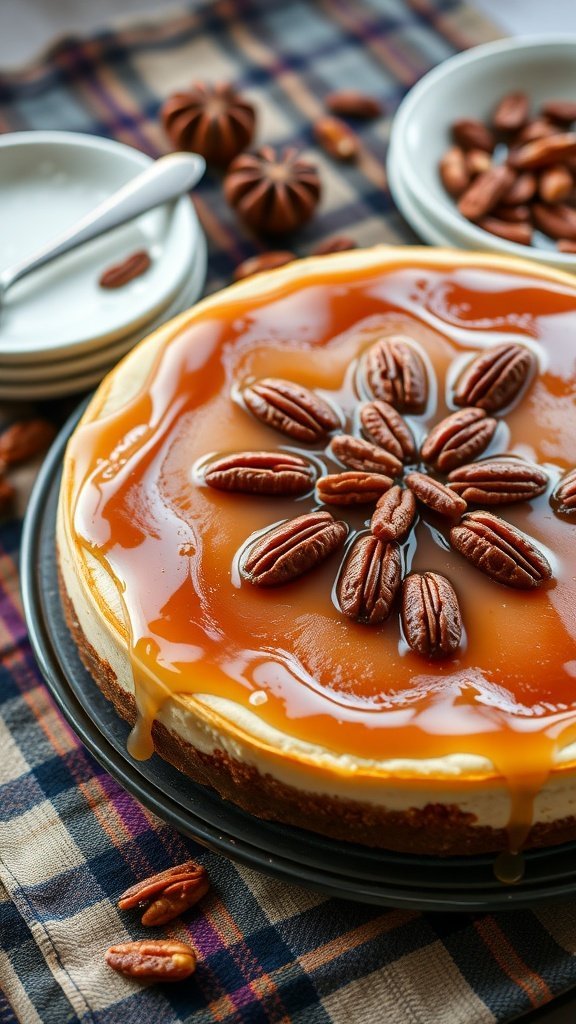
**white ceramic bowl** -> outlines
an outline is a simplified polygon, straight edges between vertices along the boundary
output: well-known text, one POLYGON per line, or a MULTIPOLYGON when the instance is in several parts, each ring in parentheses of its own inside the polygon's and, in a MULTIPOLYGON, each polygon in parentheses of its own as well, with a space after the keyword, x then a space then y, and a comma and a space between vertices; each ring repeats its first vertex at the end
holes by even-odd
MULTIPOLYGON (((576 272, 576 255, 558 253, 551 241, 548 248, 522 246, 491 235, 461 216, 454 201, 446 192, 439 178, 438 167, 442 155, 451 144, 450 127, 455 120, 465 117, 487 120, 500 97, 510 91, 523 90, 530 96, 534 112, 546 99, 559 98, 576 100, 576 36, 505 39, 469 50, 443 63, 428 74, 412 89, 401 105, 394 120, 390 142, 389 163, 391 174, 401 185, 402 191, 430 222, 435 236, 439 233, 452 244, 468 248, 487 250, 534 259, 566 271, 576 272)), ((410 215, 400 202, 400 207, 410 220, 410 215)), ((425 231, 417 229, 428 241, 425 231)))

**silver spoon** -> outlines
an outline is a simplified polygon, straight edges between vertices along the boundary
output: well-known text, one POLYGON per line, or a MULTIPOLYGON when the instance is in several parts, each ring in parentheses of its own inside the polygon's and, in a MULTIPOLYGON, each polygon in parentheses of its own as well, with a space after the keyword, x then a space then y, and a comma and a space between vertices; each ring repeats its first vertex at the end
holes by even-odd
POLYGON ((4 302, 6 291, 19 280, 79 246, 102 235, 152 209, 178 197, 194 187, 203 175, 206 166, 203 158, 196 154, 175 153, 159 158, 150 166, 105 200, 68 230, 31 257, 0 272, 0 313, 4 302))

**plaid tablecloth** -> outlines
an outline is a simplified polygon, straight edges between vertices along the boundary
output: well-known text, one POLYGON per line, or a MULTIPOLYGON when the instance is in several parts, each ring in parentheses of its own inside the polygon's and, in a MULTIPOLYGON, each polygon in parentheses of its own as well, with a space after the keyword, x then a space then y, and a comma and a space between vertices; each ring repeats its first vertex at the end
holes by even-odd
MULTIPOLYGON (((388 911, 323 898, 230 863, 185 839, 140 807, 93 761, 55 709, 31 656, 20 606, 18 578, 19 521, 0 529, 0 1023, 176 1024, 183 1022, 342 1024, 488 1024, 505 1021, 547 1001, 576 980, 576 903, 530 912, 465 916, 388 911), (191 856, 205 863, 213 881, 213 890, 196 912, 164 929, 164 936, 191 940, 200 955, 197 973, 187 984, 146 987, 116 975, 104 965, 102 953, 109 944, 150 934, 114 906, 119 893, 134 881, 191 856)), ((363 149, 357 166, 343 167, 316 153, 326 187, 320 214, 298 238, 297 251, 305 254, 321 237, 346 231, 364 245, 383 240, 413 240, 387 195, 384 162, 390 117, 406 89, 432 66, 460 49, 493 37, 495 31, 455 0, 268 0, 216 0, 157 21, 61 42, 23 72, 0 75, 0 130, 65 129, 108 135, 156 155, 167 147, 156 117, 159 102, 168 92, 194 78, 234 80, 256 103, 260 113, 259 140, 311 148, 311 123, 322 108, 322 95, 336 87, 359 86, 383 99, 388 116, 361 129, 363 149)), ((210 242, 210 290, 228 281, 233 266, 258 248, 223 204, 218 177, 207 178, 198 191, 197 206, 210 242)))

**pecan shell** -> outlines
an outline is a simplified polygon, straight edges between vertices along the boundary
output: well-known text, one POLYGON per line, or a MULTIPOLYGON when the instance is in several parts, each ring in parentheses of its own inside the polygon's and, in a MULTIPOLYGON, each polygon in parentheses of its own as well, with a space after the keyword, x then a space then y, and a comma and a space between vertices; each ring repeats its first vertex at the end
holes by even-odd
POLYGON ((334 520, 328 511, 316 511, 286 521, 268 532, 251 546, 243 566, 243 571, 251 583, 260 586, 275 586, 292 581, 324 560, 344 543, 349 528, 344 522, 334 520))
POLYGON ((186 943, 170 940, 141 940, 117 944, 109 948, 105 955, 106 962, 114 970, 126 976, 141 979, 147 979, 164 982, 173 982, 183 980, 194 972, 196 965, 196 956, 193 949, 186 943))
POLYGON ((331 442, 331 448, 333 455, 349 468, 365 472, 388 474, 392 476, 399 476, 402 471, 402 462, 394 455, 385 449, 362 439, 355 438, 351 435, 336 435, 331 442))
POLYGON ((426 474, 418 472, 412 472, 406 476, 405 481, 407 486, 423 504, 440 515, 455 519, 461 516, 467 509, 466 501, 443 484, 426 474))
POLYGON ((283 379, 265 378, 245 388, 243 395, 246 406, 258 419, 267 425, 299 441, 313 443, 324 439, 327 434, 340 426, 340 421, 331 407, 323 400, 308 388, 283 379))
POLYGON ((434 427, 425 440, 421 450, 422 459, 441 472, 447 472, 475 458, 482 453, 491 441, 497 426, 497 420, 488 417, 482 408, 466 408, 450 415, 434 427))
POLYGON ((412 434, 404 419, 392 405, 385 401, 375 401, 364 404, 360 412, 360 420, 363 432, 370 441, 389 452, 402 462, 412 462, 416 457, 416 448, 412 434))
POLYGON ((548 481, 546 473, 537 465, 518 459, 486 459, 486 460, 461 466, 448 475, 449 487, 464 498, 466 502, 486 505, 507 504, 531 500, 545 491, 548 481))
POLYGON ((553 493, 552 497, 552 501, 557 511, 564 514, 569 513, 576 513, 576 469, 573 469, 560 480, 553 493))
POLYGON ((207 873, 202 866, 193 861, 189 861, 156 874, 133 885, 123 893, 118 902, 119 909, 126 910, 146 906, 142 919, 143 926, 160 926, 179 916, 200 900, 207 892, 210 884, 207 873))
POLYGON ((247 451, 228 455, 211 463, 207 469, 204 477, 206 484, 213 488, 225 491, 264 495, 300 495, 309 490, 313 479, 313 472, 311 466, 298 456, 278 451, 247 451))
POLYGON ((364 535, 356 540, 350 550, 337 584, 337 596, 342 612, 351 619, 373 625, 383 622, 389 615, 401 582, 401 561, 400 550, 397 544, 384 542, 371 535, 364 535))
POLYGON ((458 647, 461 641, 462 625, 458 599, 450 582, 442 575, 432 572, 412 573, 404 580, 402 592, 402 622, 405 638, 411 649, 424 656, 436 655, 445 656, 452 654, 458 647))
POLYGON ((422 359, 414 347, 401 336, 392 336, 382 339, 371 346, 363 358, 366 383, 374 398, 387 402, 400 411, 421 412, 426 404, 428 389, 426 369, 422 359))
POLYGON ((499 411, 508 405, 518 394, 536 368, 536 359, 533 353, 525 347, 516 343, 506 343, 488 348, 473 359, 458 381, 454 397, 455 403, 460 406, 476 406, 491 412, 499 411))
POLYGON ((356 471, 350 471, 320 477, 317 482, 316 489, 318 499, 327 504, 342 506, 374 503, 392 486, 392 479, 379 472, 375 473, 356 471))
POLYGON ((498 582, 517 589, 528 589, 540 586, 552 577, 552 570, 547 560, 526 535, 492 513, 481 511, 466 513, 459 525, 451 527, 450 540, 453 547, 477 568, 498 582))
POLYGON ((416 514, 416 500, 413 492, 395 485, 379 499, 370 524, 371 531, 377 538, 389 541, 402 539, 410 530, 416 514))

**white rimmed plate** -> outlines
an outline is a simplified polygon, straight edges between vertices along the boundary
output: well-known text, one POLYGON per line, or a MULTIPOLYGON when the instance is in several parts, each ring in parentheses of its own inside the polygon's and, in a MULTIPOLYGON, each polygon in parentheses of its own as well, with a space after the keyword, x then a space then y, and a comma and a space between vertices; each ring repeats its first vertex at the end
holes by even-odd
MULTIPOLYGON (((187 195, 176 202, 152 211, 42 268, 9 290, 0 317, 0 361, 20 363, 75 355, 133 333, 160 313, 182 287, 193 262, 200 232, 195 210, 187 195), (148 249, 153 262, 146 274, 113 291, 99 288, 98 280, 102 270, 138 249, 148 249)), ((94 136, 63 132, 23 132, 0 137, 0 270, 34 253, 150 164, 151 157, 122 144, 94 136)))
MULTIPOLYGON (((207 254, 205 237, 200 230, 194 265, 183 287, 168 306, 156 320, 123 340, 120 344, 120 349, 115 345, 107 358, 107 349, 98 352, 98 357, 106 356, 103 361, 87 366, 76 367, 73 361, 66 360, 58 364, 58 375, 48 377, 43 370, 38 374, 31 364, 22 367, 19 380, 6 380, 4 370, 0 365, 0 399, 13 401, 47 399, 78 393, 96 386, 121 358, 143 337, 195 303, 202 293, 206 275, 207 254)), ((54 364, 50 364, 51 373, 54 364)))

